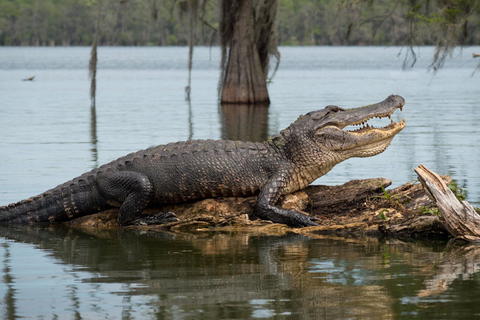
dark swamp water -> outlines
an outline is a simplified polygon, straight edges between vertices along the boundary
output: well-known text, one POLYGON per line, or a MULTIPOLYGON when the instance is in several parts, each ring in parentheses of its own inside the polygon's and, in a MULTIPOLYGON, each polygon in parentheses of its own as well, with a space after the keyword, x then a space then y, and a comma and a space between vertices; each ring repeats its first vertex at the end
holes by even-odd
MULTIPOLYGON (((407 102, 403 112, 395 114, 395 120, 406 118, 407 126, 395 139, 386 152, 373 158, 351 159, 339 165, 315 183, 340 184, 352 179, 383 177, 393 180, 394 187, 415 179, 413 168, 422 163, 438 173, 451 175, 467 192, 467 200, 477 206, 480 202, 479 147, 480 143, 478 74, 472 75, 477 62, 471 58, 471 52, 479 52, 480 48, 469 48, 458 54, 435 76, 427 72, 433 48, 420 48, 418 64, 413 69, 402 70, 401 48, 368 47, 281 48, 282 58, 280 68, 269 88, 272 104, 269 108, 218 106, 216 88, 219 75, 217 48, 197 48, 195 52, 191 102, 186 102, 184 91, 187 79, 187 48, 100 48, 99 57, 97 108, 95 114, 90 111, 88 65, 89 48, 0 48, 0 206, 29 197, 115 158, 149 146, 187 139, 221 139, 262 140, 284 128, 302 114, 332 104, 355 107, 382 100, 391 93, 403 95, 407 102), (20 81, 31 76, 37 77, 33 82, 20 81)), ((125 230, 86 230, 57 227, 0 228, 0 318, 79 319, 299 319, 426 319, 471 319, 480 316, 479 247, 441 240, 409 241, 378 239, 311 239, 293 235, 278 237, 247 234, 179 234, 125 230)))

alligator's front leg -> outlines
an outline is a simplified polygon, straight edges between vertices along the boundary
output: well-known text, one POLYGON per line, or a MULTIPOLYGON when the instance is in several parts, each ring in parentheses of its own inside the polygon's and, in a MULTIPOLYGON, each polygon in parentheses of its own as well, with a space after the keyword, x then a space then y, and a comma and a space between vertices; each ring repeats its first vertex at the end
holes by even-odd
POLYGON ((101 192, 108 202, 114 205, 120 205, 119 218, 118 218, 120 225, 141 224, 161 224, 178 220, 172 213, 162 213, 150 215, 142 215, 142 211, 146 208, 153 194, 153 187, 148 177, 144 174, 138 172, 128 171, 120 171, 118 172, 101 174, 97 178, 97 183, 101 192))
POLYGON ((279 199, 287 183, 287 171, 276 174, 270 178, 259 194, 255 207, 255 213, 259 218, 277 223, 282 223, 292 227, 296 227, 317 226, 318 224, 312 221, 312 218, 295 210, 286 210, 275 206, 279 199))

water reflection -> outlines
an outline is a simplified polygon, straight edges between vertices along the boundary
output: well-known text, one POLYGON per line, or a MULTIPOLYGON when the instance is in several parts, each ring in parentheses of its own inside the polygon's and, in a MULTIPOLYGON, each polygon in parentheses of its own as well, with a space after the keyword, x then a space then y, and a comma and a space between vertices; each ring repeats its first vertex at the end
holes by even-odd
POLYGON ((443 258, 436 266, 436 274, 425 282, 425 289, 420 290, 418 294, 419 297, 426 297, 436 295, 443 293, 449 289, 453 282, 461 277, 466 280, 469 279, 473 279, 479 271, 480 255, 480 247, 476 244, 467 244, 456 241, 448 244, 447 249, 443 258))
POLYGON ((92 160, 96 168, 97 166, 98 168, 98 145, 97 130, 97 126, 96 109, 94 104, 93 104, 90 109, 90 131, 91 149, 91 153, 93 158, 92 160))
POLYGON ((3 299, 3 303, 0 303, 0 305, 4 304, 5 308, 3 313, 6 319, 15 319, 15 291, 13 282, 12 271, 10 265, 11 256, 9 243, 4 243, 0 245, 4 251, 4 256, 2 260, 3 268, 1 271, 2 273, 2 282, 6 284, 7 289, 4 295, 3 299))
POLYGON ((224 104, 220 104, 221 118, 220 116, 222 129, 221 136, 222 139, 259 142, 267 140, 269 131, 268 122, 268 113, 269 109, 268 105, 224 104))
POLYGON ((192 140, 193 136, 193 121, 192 116, 193 118, 192 111, 192 105, 189 93, 187 99, 188 107, 188 140, 192 140))
MULTIPOLYGON (((66 301, 65 311, 55 310, 60 316, 75 312, 81 315, 94 309, 100 297, 110 296, 106 301, 119 301, 102 306, 102 310, 113 316, 130 312, 134 316, 136 303, 142 304, 143 311, 161 318, 190 317, 202 315, 204 319, 241 318, 261 318, 284 315, 292 315, 310 318, 341 318, 364 317, 387 319, 409 314, 412 310, 424 315, 433 310, 426 300, 448 291, 450 296, 460 294, 469 284, 454 282, 460 278, 467 279, 477 275, 480 250, 476 246, 449 245, 445 252, 445 242, 416 242, 382 241, 375 239, 310 239, 295 235, 275 237, 240 234, 178 234, 140 230, 112 230, 74 229, 62 227, 1 227, 0 236, 20 242, 31 244, 50 254, 52 265, 63 264, 61 275, 53 270, 46 278, 60 283, 52 300, 66 301)), ((28 296, 24 290, 18 290, 18 284, 23 282, 21 266, 8 256, 10 242, 5 242, 2 281, 7 286, 2 302, 9 314, 23 316, 24 309, 16 310, 16 305, 28 296)), ((461 301, 470 308, 477 308, 472 295, 461 301)), ((445 309, 435 305, 435 312, 445 311, 449 306, 445 305, 445 309)), ((42 310, 43 305, 31 306, 42 310)), ((474 292, 480 293, 478 286, 474 292)))

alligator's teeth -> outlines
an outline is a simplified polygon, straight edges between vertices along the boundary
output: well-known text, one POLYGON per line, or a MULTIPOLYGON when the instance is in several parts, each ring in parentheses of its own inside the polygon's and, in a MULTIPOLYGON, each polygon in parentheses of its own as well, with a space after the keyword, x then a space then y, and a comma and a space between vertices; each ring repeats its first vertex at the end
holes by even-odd
POLYGON ((391 115, 388 115, 388 118, 391 119, 391 115))
POLYGON ((400 110, 403 111, 403 106, 402 107, 401 105, 400 110))
POLYGON ((394 124, 393 119, 391 119, 391 124, 394 124))

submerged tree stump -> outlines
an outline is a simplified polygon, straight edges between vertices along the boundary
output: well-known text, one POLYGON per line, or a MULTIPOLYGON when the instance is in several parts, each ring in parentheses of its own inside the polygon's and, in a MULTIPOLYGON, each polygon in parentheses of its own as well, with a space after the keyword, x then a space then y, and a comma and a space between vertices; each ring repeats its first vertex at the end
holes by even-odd
POLYGON ((471 204, 465 201, 459 201, 456 196, 448 187, 442 179, 435 173, 424 166, 420 165, 415 169, 420 181, 427 192, 435 202, 443 217, 445 227, 451 235, 458 239, 477 242, 480 241, 480 215, 471 204))
MULTIPOLYGON (((228 2, 224 4, 226 12, 223 13, 225 17, 231 16, 227 12, 235 11, 234 19, 231 21, 223 21, 222 24, 228 24, 229 28, 222 27, 223 32, 231 35, 228 60, 224 68, 220 101, 224 103, 247 104, 263 103, 268 104, 270 103, 267 87, 265 70, 262 65, 255 37, 255 31, 254 2, 251 0, 243 0, 241 1, 228 2)), ((222 41, 222 46, 226 45, 225 35, 221 33, 222 41)))

